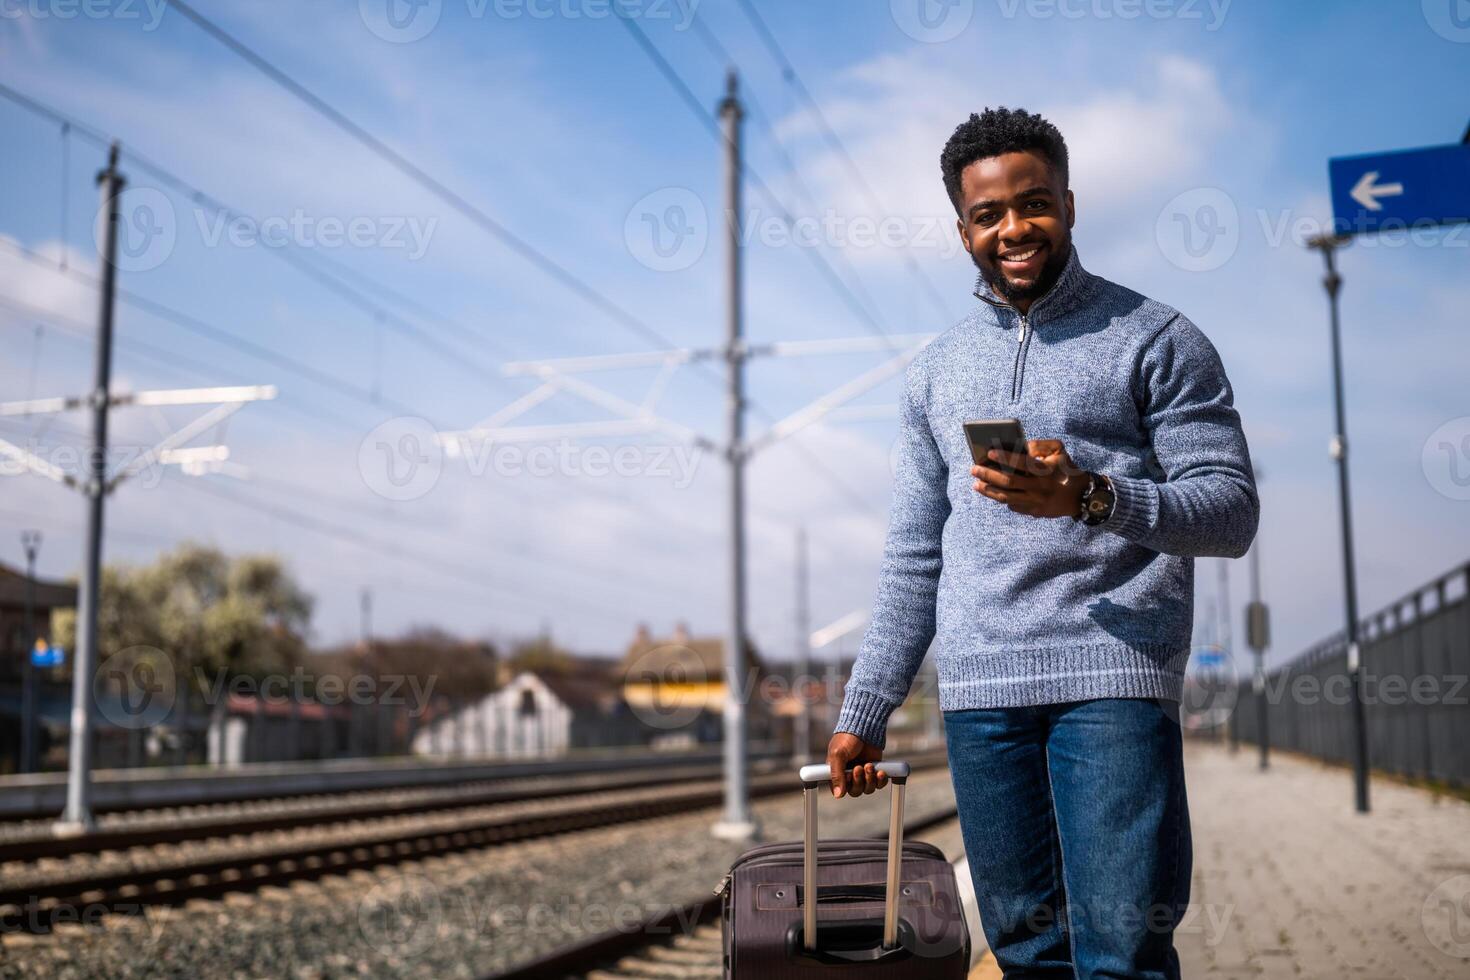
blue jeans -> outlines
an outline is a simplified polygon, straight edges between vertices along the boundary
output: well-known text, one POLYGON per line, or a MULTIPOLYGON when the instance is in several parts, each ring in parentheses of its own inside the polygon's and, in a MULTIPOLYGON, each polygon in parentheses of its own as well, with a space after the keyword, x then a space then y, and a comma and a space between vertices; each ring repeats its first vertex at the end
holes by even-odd
POLYGON ((1177 704, 1143 699, 1102 699, 1031 707, 948 711, 944 714, 949 759, 963 834, 986 938, 1007 980, 1042 978, 1178 980, 1181 971, 1172 936, 1188 905, 1192 855, 1177 704))

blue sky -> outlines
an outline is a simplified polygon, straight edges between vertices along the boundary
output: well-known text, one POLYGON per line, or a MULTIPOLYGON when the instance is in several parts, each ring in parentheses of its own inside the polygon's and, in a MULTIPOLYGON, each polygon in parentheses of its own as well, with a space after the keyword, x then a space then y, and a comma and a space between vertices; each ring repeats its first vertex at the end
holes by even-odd
MULTIPOLYGON (((535 386, 498 373, 503 360, 642 351, 656 345, 555 280, 353 141, 176 12, 138 1, 80 8, 61 0, 2 0, 0 81, 111 137, 221 202, 290 231, 285 249, 225 233, 218 215, 126 159, 125 221, 165 220, 172 244, 142 249, 120 285, 337 380, 337 390, 123 304, 117 334, 156 350, 118 349, 117 388, 275 383, 279 399, 247 408, 228 424, 231 461, 249 478, 152 476, 113 498, 106 557, 140 561, 184 537, 282 553, 318 598, 318 640, 355 637, 360 589, 371 588, 379 631, 424 622, 507 639, 543 628, 584 652, 620 651, 637 622, 722 629, 724 466, 707 452, 670 474, 668 436, 598 440, 605 447, 634 446, 640 472, 621 476, 470 473, 462 460, 441 460, 429 490, 405 501, 375 493, 374 435, 414 433, 405 413, 454 429, 477 423, 535 386), (350 269, 359 301, 349 301, 282 260, 281 252, 350 269), (331 221, 364 230, 357 244, 332 244, 331 221)), ((762 15, 881 206, 877 210, 735 2, 671 0, 641 5, 635 23, 708 109, 721 97, 727 50, 754 105, 746 125, 747 163, 783 205, 747 188, 747 335, 758 341, 869 336, 872 328, 817 270, 825 260, 889 334, 943 331, 969 309, 973 268, 955 243, 936 158, 951 128, 984 105, 1021 105, 1055 119, 1071 145, 1079 254, 1088 268, 1185 310, 1221 350, 1262 479, 1261 559, 1281 657, 1340 627, 1342 602, 1326 318, 1318 257, 1294 243, 1298 232, 1328 220, 1328 157, 1457 141, 1466 126, 1470 33, 1449 0, 1395 3, 1144 2, 758 2, 762 15), (781 207, 827 228, 803 245, 779 240, 781 207), (1190 258, 1179 221, 1226 231, 1202 257, 1190 258), (882 220, 896 233, 885 245, 860 232, 882 220)), ((201 12, 671 343, 696 347, 720 342, 723 308, 719 146, 617 19, 595 0, 430 0, 388 25, 384 2, 199 2, 201 12), (658 258, 648 220, 692 232, 668 262, 658 258)), ((1470 502, 1437 444, 1469 437, 1470 226, 1405 242, 1360 243, 1342 253, 1344 354, 1362 609, 1372 610, 1470 557, 1470 502)), ((0 100, 0 328, 4 398, 79 392, 89 379, 95 290, 45 263, 93 273, 98 146, 0 100)), ((886 523, 894 381, 862 397, 878 418, 815 425, 763 452, 750 467, 751 621, 757 644, 782 656, 792 643, 792 537, 804 523, 812 540, 814 626, 871 602, 886 523)), ((81 500, 45 480, 9 476, 0 510, 0 560, 17 563, 19 528, 44 527, 43 572, 73 574, 80 556, 81 500)), ((879 362, 881 354, 755 361, 749 371, 756 430, 879 362)), ((710 435, 721 426, 721 393, 709 376, 685 367, 667 383, 658 413, 710 435)), ((189 414, 118 410, 116 441, 147 446, 189 414)), ((78 444, 79 414, 50 424, 4 422, 0 435, 44 448, 78 444)), ((520 419, 536 424, 598 419, 598 413, 563 393, 520 419)), ((588 378, 637 400, 653 375, 642 369, 588 378)), ((1216 561, 1197 564, 1199 629, 1216 589, 1216 561)), ((1233 624, 1246 591, 1245 562, 1232 563, 1233 624)))

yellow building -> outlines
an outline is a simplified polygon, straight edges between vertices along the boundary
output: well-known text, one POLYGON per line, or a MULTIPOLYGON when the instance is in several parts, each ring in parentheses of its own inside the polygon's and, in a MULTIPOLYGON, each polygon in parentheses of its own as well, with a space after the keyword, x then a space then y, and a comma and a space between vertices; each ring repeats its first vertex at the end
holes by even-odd
MULTIPOLYGON (((656 637, 641 623, 620 664, 624 699, 644 723, 669 735, 666 741, 714 741, 720 738, 720 721, 726 696, 725 641, 719 637, 693 637, 681 621, 670 636, 656 637)), ((762 684, 766 671, 755 649, 747 642, 741 673, 737 680, 746 699, 750 738, 762 738, 768 733, 770 713, 762 698, 762 684)))

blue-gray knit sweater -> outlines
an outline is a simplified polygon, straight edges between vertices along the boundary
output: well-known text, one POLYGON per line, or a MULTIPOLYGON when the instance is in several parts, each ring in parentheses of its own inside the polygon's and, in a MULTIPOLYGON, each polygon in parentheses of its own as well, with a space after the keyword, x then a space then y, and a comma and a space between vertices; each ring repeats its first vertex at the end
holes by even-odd
POLYGON ((906 374, 891 517, 874 611, 848 684, 836 728, 882 747, 889 716, 904 699, 933 640, 941 710, 1045 704, 1106 697, 1180 698, 1192 629, 1194 556, 1243 556, 1257 531, 1259 504, 1248 450, 1222 361, 1206 336, 1177 310, 1085 271, 1073 250, 1059 281, 1022 316, 979 281, 976 310, 921 351, 906 374), (962 423, 970 419, 1019 417, 1029 439, 1060 439, 1077 467, 1110 476, 1117 496, 1114 513, 1101 525, 1021 515, 973 490, 972 461, 962 423))

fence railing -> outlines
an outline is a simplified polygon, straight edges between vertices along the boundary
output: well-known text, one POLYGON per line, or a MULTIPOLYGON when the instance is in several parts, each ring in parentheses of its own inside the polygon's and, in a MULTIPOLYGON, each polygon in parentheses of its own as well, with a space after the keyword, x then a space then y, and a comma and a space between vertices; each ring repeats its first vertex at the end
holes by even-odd
MULTIPOLYGON (((1467 562, 1364 619, 1358 631, 1370 768, 1459 785, 1470 785, 1470 566, 1467 562)), ((1345 636, 1340 633, 1318 643, 1287 664, 1268 673, 1263 688, 1269 744, 1332 761, 1350 762, 1353 749, 1352 707, 1345 636)), ((1252 743, 1258 742, 1259 720, 1252 683, 1241 684, 1229 727, 1233 738, 1252 743)))

